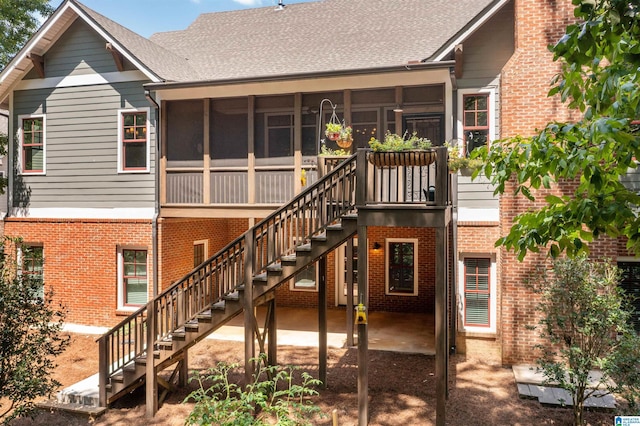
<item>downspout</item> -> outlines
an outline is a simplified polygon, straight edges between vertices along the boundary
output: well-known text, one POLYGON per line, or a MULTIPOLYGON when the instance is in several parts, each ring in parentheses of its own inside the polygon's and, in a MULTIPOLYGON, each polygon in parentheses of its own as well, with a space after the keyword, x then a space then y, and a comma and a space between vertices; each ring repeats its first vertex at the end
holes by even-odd
MULTIPOLYGON (((452 275, 452 293, 450 296, 451 323, 449 336, 450 340, 450 353, 455 355, 457 343, 456 339, 458 316, 458 306, 457 302, 458 298, 458 279, 457 275, 458 271, 458 246, 457 242, 458 236, 458 173, 450 174, 452 181, 452 248, 453 256, 452 275)), ((455 72, 455 67, 450 69, 450 75, 452 83, 452 140, 458 139, 457 128, 458 118, 457 113, 458 109, 457 94, 457 82, 455 72)))
POLYGON ((155 298, 159 293, 158 249, 159 245, 158 240, 158 220, 160 212, 160 169, 159 165, 161 156, 161 141, 160 116, 161 110, 160 106, 151 95, 150 90, 145 90, 145 96, 150 103, 155 107, 155 134, 156 144, 155 167, 154 213, 152 221, 152 245, 153 257, 152 262, 153 266, 153 297, 155 298))

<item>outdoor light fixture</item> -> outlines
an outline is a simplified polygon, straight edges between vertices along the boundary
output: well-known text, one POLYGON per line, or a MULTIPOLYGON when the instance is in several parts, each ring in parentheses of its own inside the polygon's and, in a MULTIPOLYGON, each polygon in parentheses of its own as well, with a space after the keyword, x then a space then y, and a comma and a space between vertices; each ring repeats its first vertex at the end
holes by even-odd
POLYGON ((380 250, 382 247, 380 243, 376 242, 374 242, 373 246, 373 250, 376 251, 380 250))
POLYGON ((395 108, 394 107, 393 112, 403 112, 403 109, 401 105, 399 104, 397 104, 395 108))

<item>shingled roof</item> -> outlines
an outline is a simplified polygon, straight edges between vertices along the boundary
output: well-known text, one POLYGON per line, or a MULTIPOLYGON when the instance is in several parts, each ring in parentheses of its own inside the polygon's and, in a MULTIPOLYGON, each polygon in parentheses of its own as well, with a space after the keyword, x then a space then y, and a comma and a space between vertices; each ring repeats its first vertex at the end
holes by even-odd
POLYGON ((106 17, 96 12, 79 2, 74 0, 70 0, 81 9, 98 25, 115 39, 133 55, 163 80, 176 81, 198 80, 198 72, 191 68, 184 55, 170 51, 126 28, 106 17))
POLYGON ((287 5, 282 11, 272 7, 202 14, 186 30, 160 33, 151 36, 151 41, 189 60, 189 64, 195 71, 190 80, 221 80, 369 69, 399 66, 415 61, 427 62, 434 59, 456 37, 469 28, 493 6, 502 2, 495 0, 322 0, 314 2, 287 5))

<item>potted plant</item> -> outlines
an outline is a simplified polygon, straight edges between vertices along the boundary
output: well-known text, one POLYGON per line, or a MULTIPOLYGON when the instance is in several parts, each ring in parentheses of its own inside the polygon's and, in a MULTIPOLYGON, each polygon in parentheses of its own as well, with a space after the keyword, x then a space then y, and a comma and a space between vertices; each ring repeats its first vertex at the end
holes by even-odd
POLYGON ((324 176, 344 161, 344 159, 348 158, 351 154, 350 152, 344 149, 333 149, 327 146, 323 143, 321 147, 321 150, 318 155, 318 169, 319 177, 324 176))
POLYGON ((479 159, 471 158, 468 156, 463 154, 461 148, 457 145, 444 144, 448 149, 448 165, 450 173, 456 173, 459 171, 462 176, 471 176, 474 171, 482 166, 483 162, 479 159))
POLYGON ((340 135, 336 141, 337 145, 342 148, 348 148, 353 144, 352 128, 351 126, 347 126, 345 127, 343 126, 340 131, 340 135))
POLYGON ((369 156, 369 161, 376 166, 381 167, 414 166, 425 166, 434 162, 436 157, 435 151, 431 149, 432 145, 430 139, 418 137, 415 132, 409 136, 406 132, 403 136, 387 131, 382 142, 374 137, 369 141, 369 145, 373 152, 369 156))
POLYGON ((343 125, 338 122, 328 122, 327 124, 326 122, 326 127, 325 134, 330 140, 335 141, 340 137, 340 134, 343 129, 343 125))

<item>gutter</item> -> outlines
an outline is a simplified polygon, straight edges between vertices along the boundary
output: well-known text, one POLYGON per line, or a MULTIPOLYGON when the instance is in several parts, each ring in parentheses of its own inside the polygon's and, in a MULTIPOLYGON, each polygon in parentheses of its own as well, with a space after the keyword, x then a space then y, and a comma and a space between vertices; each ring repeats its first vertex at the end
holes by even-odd
POLYGON ((160 142, 161 136, 161 130, 159 129, 161 109, 160 106, 152 96, 149 90, 145 90, 145 97, 155 109, 155 133, 156 145, 155 166, 154 213, 152 221, 152 245, 153 257, 152 261, 153 273, 153 297, 155 298, 159 293, 159 275, 158 266, 159 262, 158 249, 159 245, 158 238, 158 220, 160 213, 160 199, 159 197, 160 191, 159 187, 160 183, 160 174, 159 159, 161 156, 161 146, 160 142))
POLYGON ((292 74, 287 74, 272 76, 262 76, 243 78, 237 78, 180 82, 172 82, 148 83, 143 86, 147 91, 154 90, 188 88, 194 88, 206 86, 220 86, 282 81, 319 78, 322 77, 334 77, 350 75, 378 74, 394 72, 449 68, 455 65, 455 60, 448 60, 439 62, 419 62, 400 65, 377 68, 363 68, 325 72, 327 71, 292 74))

